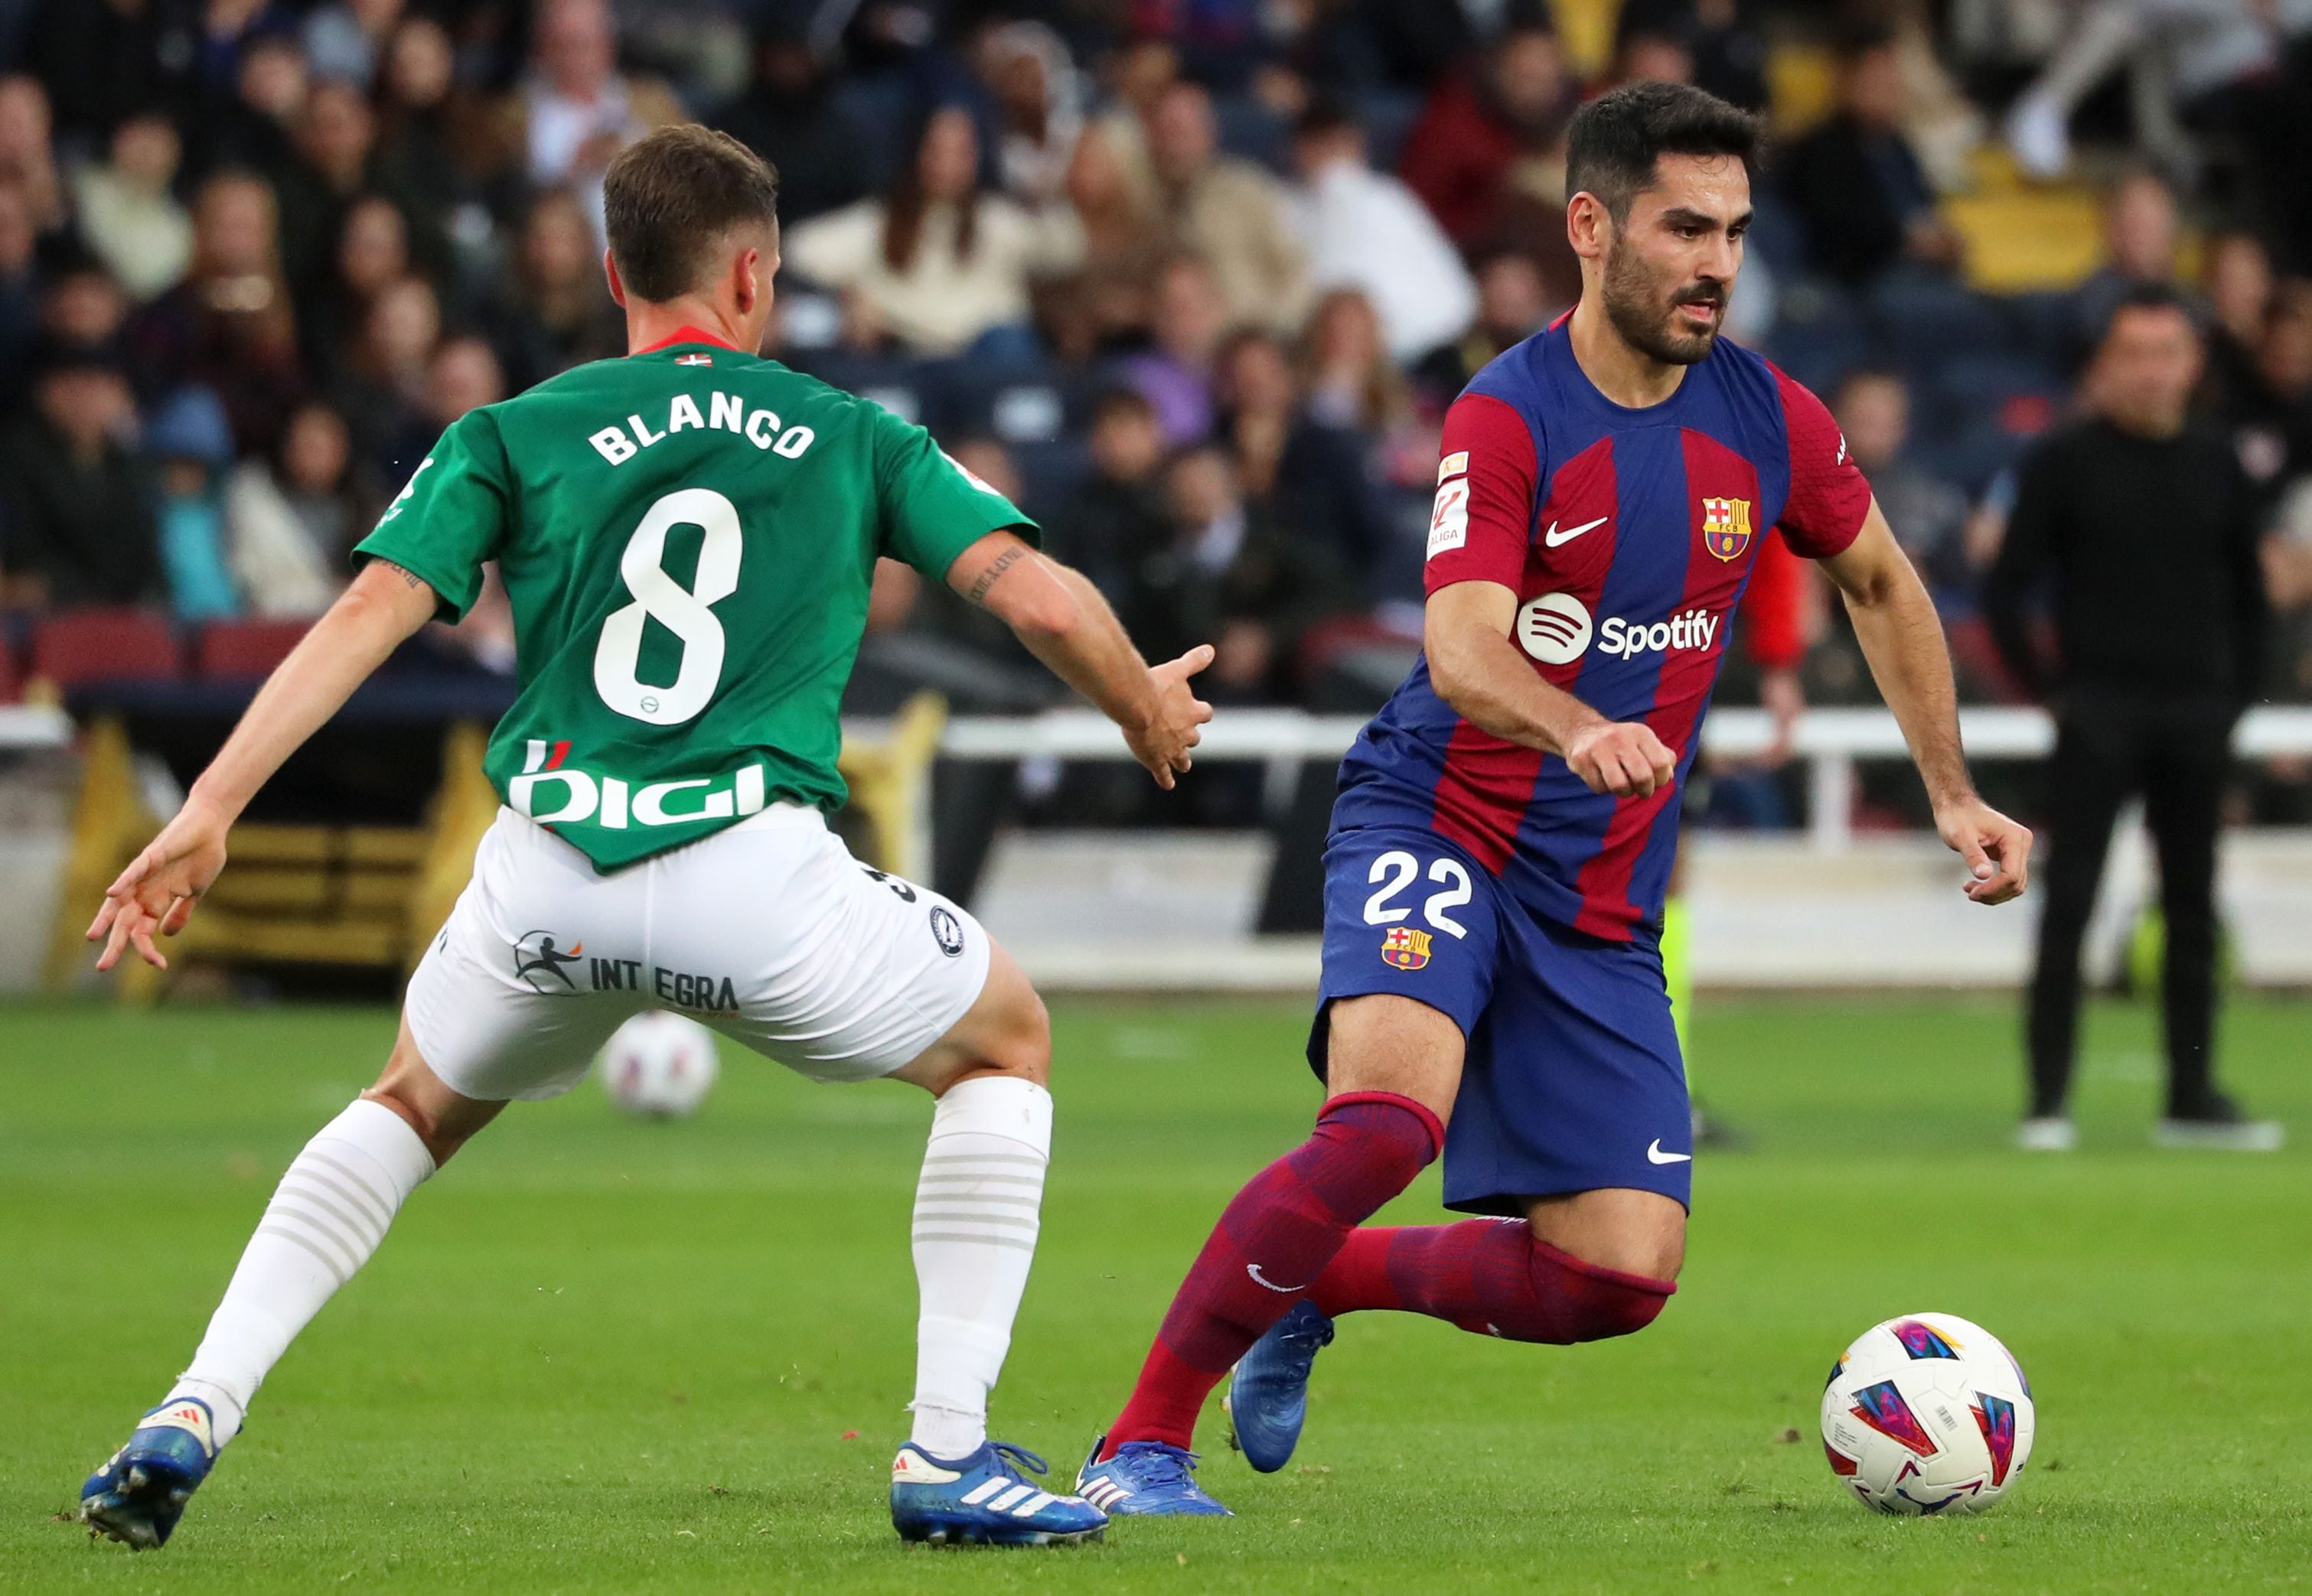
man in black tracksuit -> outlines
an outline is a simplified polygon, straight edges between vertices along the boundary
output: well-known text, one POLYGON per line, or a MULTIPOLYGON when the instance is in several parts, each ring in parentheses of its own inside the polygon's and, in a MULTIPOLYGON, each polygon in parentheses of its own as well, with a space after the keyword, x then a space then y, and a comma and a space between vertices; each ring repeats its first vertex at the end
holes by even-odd
POLYGON ((2261 685, 2267 609, 2257 556, 2259 502, 2226 437, 2190 418, 2187 406, 2203 363, 2203 338, 2185 301, 2162 289, 2132 292, 2114 312, 2087 379, 2090 416, 2046 438, 2025 461, 2004 543, 1984 591, 1984 614, 2007 665, 2058 716, 2045 908, 2027 1019, 2032 1104, 2018 1141, 2034 1150, 2067 1150, 2074 1139, 2065 1107, 2075 1053, 2081 946, 2119 808, 2140 794, 2158 854, 2166 939, 2162 994, 2168 1064, 2168 1111, 2156 1137, 2161 1143, 2262 1150, 2279 1146, 2280 1126, 2250 1121, 2212 1083, 2216 848, 2233 726, 2261 685), (2045 658, 2028 617, 2044 594, 2052 606, 2059 664, 2045 658))

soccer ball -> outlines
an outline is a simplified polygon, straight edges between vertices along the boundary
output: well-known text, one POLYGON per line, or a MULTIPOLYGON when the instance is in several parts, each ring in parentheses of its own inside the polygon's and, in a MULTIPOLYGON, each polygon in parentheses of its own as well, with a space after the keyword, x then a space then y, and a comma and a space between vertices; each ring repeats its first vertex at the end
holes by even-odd
POLYGON ((1831 1468, 1865 1505, 1892 1514, 1973 1513, 1985 1510, 2002 1496, 2021 1474, 2033 1445, 2036 1409, 2027 1380, 2015 1357, 1991 1334, 1966 1320, 1941 1313, 1914 1313, 1880 1322, 1854 1341, 1835 1364, 1821 1402, 1821 1432, 1831 1468))
POLYGON ((636 1016, 622 1025, 598 1056, 598 1068, 611 1102, 626 1112, 643 1117, 667 1118, 687 1116, 697 1109, 717 1077, 717 1056, 713 1032, 691 1018, 668 1012, 650 1012, 636 1016))

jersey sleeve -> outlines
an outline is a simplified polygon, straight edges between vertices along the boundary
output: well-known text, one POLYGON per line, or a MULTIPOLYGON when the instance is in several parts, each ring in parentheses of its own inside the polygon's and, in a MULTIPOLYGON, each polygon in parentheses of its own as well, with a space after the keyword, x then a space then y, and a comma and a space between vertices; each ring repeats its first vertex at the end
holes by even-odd
POLYGON ((993 531, 1012 529, 1032 544, 1041 544, 1038 526, 990 484, 975 475, 938 447, 925 430, 879 411, 876 437, 876 479, 881 515, 881 554, 908 564, 934 580, 943 580, 955 560, 976 540, 993 531))
POLYGON ((1872 500, 1869 484, 1852 458, 1842 432, 1823 403, 1811 391, 1777 369, 1774 372, 1785 418, 1790 453, 1791 487, 1779 525, 1793 553, 1817 560, 1832 557, 1848 548, 1861 530, 1872 500))
POLYGON ((1503 400, 1487 394, 1465 394, 1449 409, 1443 427, 1438 485, 1427 545, 1423 587, 1429 595, 1464 580, 1491 581, 1516 590, 1527 561, 1539 466, 1531 430, 1519 412, 1503 400))
POLYGON ((440 618, 453 622, 461 619, 481 594, 484 564, 498 554, 510 522, 512 496, 503 446, 488 413, 477 409, 451 425, 381 516, 376 527, 352 552, 355 570, 374 560, 385 560, 424 580, 436 594, 440 618))

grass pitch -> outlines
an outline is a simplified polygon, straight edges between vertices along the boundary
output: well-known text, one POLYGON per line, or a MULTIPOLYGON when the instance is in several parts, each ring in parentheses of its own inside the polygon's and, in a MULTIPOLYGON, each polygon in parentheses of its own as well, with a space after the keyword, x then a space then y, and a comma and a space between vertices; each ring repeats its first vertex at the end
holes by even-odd
MULTIPOLYGON (((2153 1153, 2144 1140, 2158 1094, 2152 1015, 2103 1007, 2087 1028, 2081 1154, 2027 1159, 2004 1148, 2017 1094, 2014 1011, 2004 1001, 1710 1003, 1700 1019, 1696 1080, 1755 1146, 1700 1160, 1690 1260, 1680 1295, 1645 1335, 1575 1350, 1492 1344, 1407 1315, 1360 1315, 1320 1363, 1309 1432, 1292 1470, 1254 1476, 1206 1420, 1204 1478, 1238 1520, 1119 1522, 1106 1546, 1056 1553, 903 1553, 888 1529, 883 1491, 913 1369, 908 1211, 929 1102, 902 1087, 816 1088, 740 1055, 698 1120, 663 1126, 620 1121, 591 1086, 553 1105, 518 1106, 412 1200, 380 1255, 294 1347, 168 1549, 138 1557, 53 1519, 187 1357, 243 1240, 293 1150, 371 1077, 392 1034, 381 1011, 0 1009, 0 1348, 10 1411, 0 1457, 0 1589, 34 1591, 2191 1591, 2312 1585, 2312 1391, 2303 1370, 2312 1306, 2312 1096, 2306 1005, 2242 1003, 2227 1018, 2228 1075, 2256 1107, 2290 1119, 2299 1145, 2273 1158, 2153 1153), (1988 1323, 2026 1363, 2040 1400, 2038 1448, 2017 1492, 1982 1519, 1877 1520, 1835 1488, 1817 1443, 1816 1402, 1833 1355, 1873 1321, 1925 1308, 1988 1323)), ((997 1408, 997 1433, 1043 1452, 1064 1478, 1122 1400, 1169 1292, 1223 1200, 1251 1171, 1304 1134, 1317 1094, 1299 1059, 1304 1007, 1179 1002, 1059 1007, 1058 1131, 1041 1252, 997 1408)), ((1433 1173, 1392 1215, 1435 1215, 1433 1173)))

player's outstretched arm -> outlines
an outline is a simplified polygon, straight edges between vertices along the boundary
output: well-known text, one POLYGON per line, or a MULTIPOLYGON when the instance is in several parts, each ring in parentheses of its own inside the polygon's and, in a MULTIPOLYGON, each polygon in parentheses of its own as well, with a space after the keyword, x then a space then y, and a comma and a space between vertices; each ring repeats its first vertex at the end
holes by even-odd
POLYGON ((128 946, 158 969, 167 966, 152 937, 177 934, 226 862, 226 833, 256 792, 298 747, 328 720, 397 647, 434 615, 437 602, 432 587, 398 566, 377 560, 367 566, 266 682, 215 759, 194 784, 179 813, 111 885, 86 937, 105 942, 97 968, 109 971, 128 946))
POLYGON ((1152 667, 1146 665, 1098 589, 1079 572, 1044 557, 1012 532, 998 531, 976 540, 952 563, 946 579, 956 592, 1002 619, 1038 659, 1120 726, 1134 754, 1163 789, 1171 789, 1177 773, 1192 768, 1191 749, 1201 740, 1200 728, 1213 718, 1212 707, 1195 696, 1188 680, 1212 662, 1213 649, 1201 644, 1178 658, 1152 667))
POLYGON ((1592 791, 1646 797, 1674 779, 1677 757, 1643 722, 1615 722, 1537 676, 1509 639, 1519 605, 1513 590, 1495 582, 1467 580, 1440 589, 1429 597, 1424 613, 1424 649, 1433 688, 1455 711, 1481 729, 1525 746, 1560 755, 1592 791))
POLYGON ((1961 746, 1953 677, 1946 641, 1931 599, 1873 500, 1861 531, 1845 550, 1821 562, 1844 597, 1857 635, 1879 690, 1897 720, 1927 789, 1941 837, 1966 860, 1972 877, 1964 890, 1975 902, 1998 904, 2021 894, 2027 884, 2032 836, 2028 829, 1983 803, 1973 786, 1961 746))

